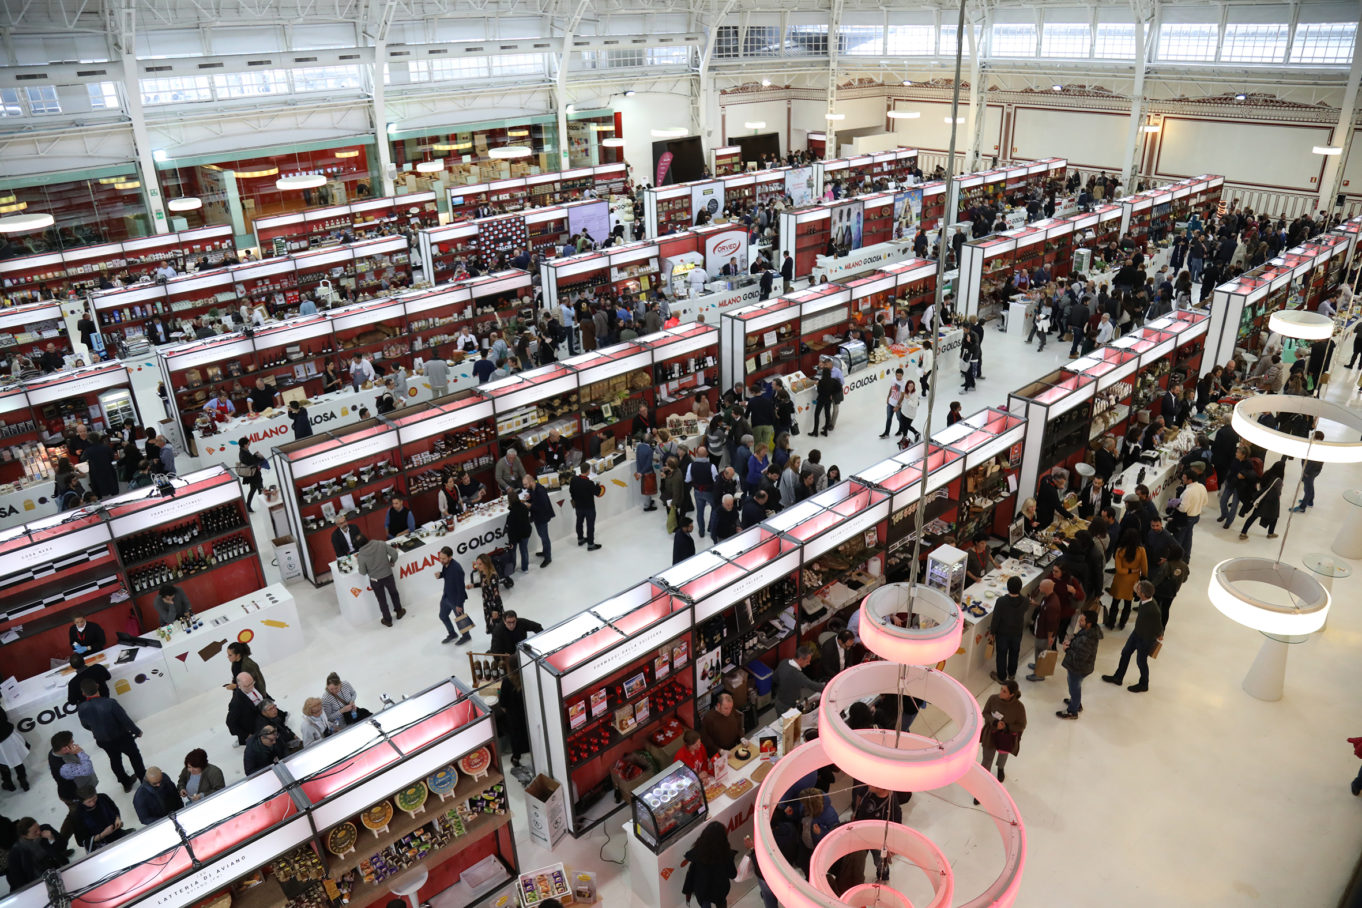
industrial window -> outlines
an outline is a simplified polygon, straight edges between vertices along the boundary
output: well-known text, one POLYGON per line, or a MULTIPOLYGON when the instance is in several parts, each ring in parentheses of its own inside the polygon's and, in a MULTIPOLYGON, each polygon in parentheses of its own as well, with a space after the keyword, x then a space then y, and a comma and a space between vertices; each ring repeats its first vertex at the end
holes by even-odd
POLYGON ((739 30, 737 26, 720 26, 716 32, 713 54, 715 58, 736 58, 740 55, 739 30))
POLYGON ((743 56, 773 56, 780 54, 780 29, 775 26, 749 26, 744 36, 743 51, 743 56))
POLYGON ((1311 23, 1298 25, 1291 48, 1290 62, 1300 64, 1351 64, 1357 24, 1350 22, 1335 23, 1311 23))
POLYGON ((842 25, 839 31, 839 53, 851 55, 884 55, 884 30, 881 26, 871 25, 842 25))
POLYGON ((528 75, 542 75, 544 71, 544 65, 543 54, 506 54, 488 58, 491 76, 528 75))
POLYGON ((292 71, 293 91, 300 92, 360 90, 363 86, 359 66, 326 66, 297 69, 292 71))
MULTIPOLYGON (((940 55, 954 57, 957 51, 957 35, 958 27, 954 25, 942 25, 940 29, 940 55)), ((970 43, 966 40, 961 51, 962 56, 966 57, 970 56, 970 43)), ((977 42, 978 31, 976 28, 976 44, 977 42)))
POLYGON ((115 110, 120 109, 121 105, 115 83, 111 82, 87 83, 88 96, 91 110, 115 110))
POLYGON ((197 76, 193 77, 175 77, 140 80, 143 104, 148 106, 184 102, 211 101, 213 97, 212 84, 208 76, 197 76))
POLYGON ((290 91, 287 70, 267 70, 255 72, 223 74, 212 76, 216 96, 223 99, 255 97, 265 95, 275 95, 286 94, 290 91))
POLYGON ((427 68, 429 75, 419 81, 446 81, 464 78, 475 78, 484 77, 487 72, 485 57, 468 57, 470 58, 420 61, 410 64, 414 68, 419 64, 427 68))
POLYGON ((784 56, 825 56, 828 52, 828 29, 827 24, 821 25, 808 25, 790 26, 783 49, 784 56))
POLYGON ((1046 22, 1043 27, 1041 46, 1041 56, 1055 58, 1088 58, 1091 40, 1090 27, 1087 23, 1054 23, 1046 22))
POLYGON ((887 32, 887 55, 915 56, 916 55, 929 56, 935 54, 935 27, 928 25, 889 25, 887 32))
POLYGON ((1093 55, 1098 58, 1109 59, 1133 59, 1137 56, 1135 24, 1118 23, 1098 23, 1095 38, 1093 55))
POLYGON ((647 49, 646 60, 648 65, 669 66, 682 66, 690 64, 690 46, 680 47, 659 47, 647 49))
POLYGON ((1166 23, 1161 26, 1159 36, 1158 59, 1166 61, 1182 61, 1211 62, 1215 60, 1217 45, 1219 38, 1219 25, 1212 23, 1166 23))
POLYGON ((1273 63, 1284 62, 1288 30, 1287 24, 1231 24, 1226 26, 1221 48, 1221 60, 1227 62, 1244 62, 1273 63))
POLYGON ((0 117, 22 117, 24 113, 18 89, 9 88, 0 90, 0 117))
POLYGON ((28 87, 24 89, 29 104, 30 112, 34 114, 42 114, 61 113, 61 108, 55 85, 46 85, 44 86, 28 87))
POLYGON ((1034 24, 1007 24, 999 23, 992 26, 990 51, 994 56, 1020 58, 1036 56, 1036 47, 1037 43, 1036 28, 1034 24))

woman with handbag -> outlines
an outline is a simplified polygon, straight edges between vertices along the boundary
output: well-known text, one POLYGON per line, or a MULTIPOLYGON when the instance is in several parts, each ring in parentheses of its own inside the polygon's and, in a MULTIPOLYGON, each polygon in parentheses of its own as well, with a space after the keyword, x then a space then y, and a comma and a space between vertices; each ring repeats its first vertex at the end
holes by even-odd
POLYGON ((490 636, 496 624, 500 623, 503 605, 500 590, 500 579, 491 555, 481 554, 474 559, 472 583, 467 584, 467 589, 479 588, 482 596, 486 632, 490 636))
POLYGON ((249 490, 246 502, 246 507, 249 512, 253 510, 251 504, 256 494, 263 492, 263 478, 261 474, 262 466, 265 462, 265 458, 251 451, 249 439, 243 437, 238 444, 239 450, 237 472, 243 483, 249 490))
POLYGON ((982 752, 981 763, 986 770, 991 770, 996 756, 997 768, 996 776, 1001 784, 1005 779, 1004 768, 1009 756, 1019 754, 1019 742, 1027 724, 1027 713, 1021 701, 1020 688, 1017 682, 1009 679, 1002 683, 998 692, 989 697, 982 710, 983 722, 980 739, 982 752))
POLYGON ((688 906, 693 897, 700 908, 724 908, 728 903, 728 897, 732 882, 737 876, 735 853, 729 844, 725 825, 718 821, 712 821, 702 831, 685 857, 690 863, 681 889, 688 906))
POLYGON ((1249 516, 1238 538, 1243 540, 1248 538, 1248 530, 1256 520, 1262 523, 1267 532, 1267 538, 1272 539, 1277 537, 1275 530, 1280 511, 1280 500, 1284 474, 1284 460, 1280 459, 1263 473, 1260 483, 1261 492, 1254 503, 1252 512, 1249 516))

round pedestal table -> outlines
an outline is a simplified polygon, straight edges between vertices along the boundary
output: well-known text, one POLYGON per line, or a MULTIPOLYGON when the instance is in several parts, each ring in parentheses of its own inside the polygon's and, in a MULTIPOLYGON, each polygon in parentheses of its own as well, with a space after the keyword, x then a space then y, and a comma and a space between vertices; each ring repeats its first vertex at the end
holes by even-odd
POLYGON ((1332 552, 1350 559, 1362 559, 1362 489, 1348 489, 1342 495, 1348 507, 1344 520, 1331 546, 1332 552))
POLYGON ((406 873, 396 878, 390 888, 393 894, 407 900, 412 908, 419 908, 418 894, 421 887, 425 885, 429 876, 427 869, 420 867, 406 873))
MULTIPOLYGON (((1303 562, 1306 568, 1314 574, 1324 588, 1332 595, 1333 589, 1332 585, 1334 580, 1341 580, 1350 577, 1353 572, 1352 568, 1341 558, 1333 554, 1321 552, 1315 552, 1304 555, 1303 562)), ((1327 628, 1327 617, 1324 624, 1322 629, 1327 628)))

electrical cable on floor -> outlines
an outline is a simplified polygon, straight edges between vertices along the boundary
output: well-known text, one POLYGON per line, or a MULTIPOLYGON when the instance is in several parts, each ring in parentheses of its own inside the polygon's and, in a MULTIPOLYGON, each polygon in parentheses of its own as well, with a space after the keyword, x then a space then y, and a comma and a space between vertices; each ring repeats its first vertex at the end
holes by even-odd
POLYGON ((625 866, 627 862, 623 859, 617 860, 605 857, 604 853, 604 849, 610 842, 609 827, 609 823, 604 823, 600 826, 605 835, 605 841, 598 852, 598 856, 600 860, 615 864, 621 866, 625 866))

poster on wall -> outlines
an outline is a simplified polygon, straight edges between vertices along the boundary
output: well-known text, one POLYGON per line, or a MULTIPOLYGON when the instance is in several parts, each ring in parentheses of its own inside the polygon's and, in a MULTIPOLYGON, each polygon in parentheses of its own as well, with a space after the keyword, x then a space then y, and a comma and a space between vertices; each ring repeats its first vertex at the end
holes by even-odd
POLYGON ((694 185, 691 190, 691 210, 694 224, 709 223, 722 212, 724 204, 724 183, 718 180, 694 185), (707 216, 702 218, 702 212, 707 212, 707 216))
POLYGON ((610 231, 611 221, 609 203, 601 201, 573 206, 568 208, 568 225, 570 234, 575 235, 584 229, 596 244, 603 243, 610 231))
POLYGON ((729 265, 731 260, 735 262, 738 274, 746 273, 748 268, 748 251, 747 234, 744 229, 740 228, 715 233, 705 237, 705 255, 704 266, 709 275, 719 275, 723 267, 729 265))
POLYGON ((479 251, 489 266, 495 259, 497 253, 503 252, 510 256, 516 249, 525 249, 528 244, 528 234, 524 217, 520 215, 510 215, 481 221, 477 239, 479 251))
POLYGON ((896 193, 894 197, 893 208, 894 225, 893 232, 893 239, 910 239, 915 236, 920 223, 923 201, 923 189, 914 189, 896 193))
POLYGON ((850 201, 833 207, 831 217, 831 236, 834 244, 842 250, 852 250, 861 248, 864 213, 863 203, 859 201, 850 201))
POLYGON ((796 167, 786 172, 784 182, 786 195, 790 197, 794 206, 799 207, 813 204, 815 197, 815 176, 813 167, 796 167))

